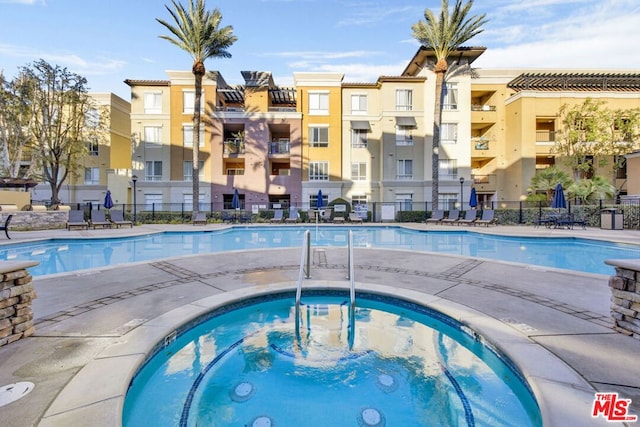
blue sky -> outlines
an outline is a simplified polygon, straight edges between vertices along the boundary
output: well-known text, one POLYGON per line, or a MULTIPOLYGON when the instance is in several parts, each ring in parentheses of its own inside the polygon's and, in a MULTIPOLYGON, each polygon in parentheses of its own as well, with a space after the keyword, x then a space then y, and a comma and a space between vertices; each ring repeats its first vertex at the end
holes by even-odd
MULTIPOLYGON (((205 64, 208 70, 220 70, 228 83, 242 83, 241 70, 271 71, 278 85, 292 85, 295 71, 319 71, 344 72, 346 82, 374 82, 379 75, 399 75, 419 46, 411 35, 411 25, 424 17, 425 8, 437 10, 441 0, 206 0, 209 8, 218 7, 223 15, 223 25, 232 25, 239 40, 230 49, 233 58, 208 60, 205 64)), ((167 79, 166 70, 191 70, 191 57, 159 36, 168 32, 154 18, 170 19, 165 7, 171 0, 0 0, 0 68, 7 78, 12 78, 20 67, 42 58, 50 63, 63 66, 86 77, 90 91, 113 92, 128 100, 130 96, 129 87, 122 82, 126 79, 167 79)), ((476 0, 472 10, 474 14, 488 13, 484 32, 467 44, 488 48, 474 65, 484 68, 575 68, 631 70, 640 71, 640 56, 636 45, 640 37, 640 3, 636 0, 476 0)))

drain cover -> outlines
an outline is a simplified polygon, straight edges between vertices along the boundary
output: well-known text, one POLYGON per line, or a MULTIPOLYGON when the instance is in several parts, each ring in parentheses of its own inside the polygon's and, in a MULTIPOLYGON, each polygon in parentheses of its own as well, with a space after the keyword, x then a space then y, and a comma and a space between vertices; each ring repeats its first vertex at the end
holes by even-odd
POLYGON ((34 384, 30 382, 18 382, 20 383, 11 384, 4 386, 0 387, 0 407, 4 406, 21 398, 28 394, 34 388, 34 384))

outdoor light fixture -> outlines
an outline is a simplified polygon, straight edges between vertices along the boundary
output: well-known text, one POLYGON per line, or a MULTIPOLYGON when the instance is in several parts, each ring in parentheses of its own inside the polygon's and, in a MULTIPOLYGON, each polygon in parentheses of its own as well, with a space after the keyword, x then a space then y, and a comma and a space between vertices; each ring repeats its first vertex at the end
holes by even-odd
POLYGON ((459 179, 460 185, 460 204, 462 207, 463 201, 463 186, 465 179, 464 177, 460 177, 459 179))

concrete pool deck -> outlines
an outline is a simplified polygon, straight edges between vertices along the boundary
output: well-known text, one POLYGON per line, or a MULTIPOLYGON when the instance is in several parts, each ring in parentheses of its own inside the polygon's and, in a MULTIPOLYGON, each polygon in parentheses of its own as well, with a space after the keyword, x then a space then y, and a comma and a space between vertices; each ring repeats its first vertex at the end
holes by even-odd
MULTIPOLYGON (((288 288, 297 279, 300 248, 196 255, 38 278, 33 281, 38 296, 33 304, 36 326, 35 335, 0 348, 0 386, 26 381, 36 384, 33 390, 18 401, 0 407, 0 424, 4 427, 76 425, 77 420, 84 420, 83 425, 115 426, 120 424, 121 400, 133 368, 148 349, 163 338, 173 323, 206 309, 212 301, 278 288, 288 288)), ((595 391, 618 392, 621 398, 632 399, 631 413, 640 414, 640 341, 611 330, 609 277, 447 255, 417 253, 400 250, 355 249, 354 257, 356 286, 368 289, 393 289, 444 311, 468 323, 511 356, 542 395, 539 403, 547 413, 546 425, 623 425, 592 418, 590 410, 595 391)), ((640 244, 640 230, 559 230, 527 226, 453 227, 418 224, 397 224, 415 229, 464 230, 505 235, 581 237, 640 244)), ((198 231, 204 228, 190 225, 145 225, 131 229, 11 232, 12 241, 2 240, 2 244, 57 237, 95 237, 120 236, 170 230, 198 231)), ((345 283, 346 255, 345 248, 313 248, 312 279, 304 286, 321 286, 345 283)), ((228 226, 206 225, 208 231, 228 226)))

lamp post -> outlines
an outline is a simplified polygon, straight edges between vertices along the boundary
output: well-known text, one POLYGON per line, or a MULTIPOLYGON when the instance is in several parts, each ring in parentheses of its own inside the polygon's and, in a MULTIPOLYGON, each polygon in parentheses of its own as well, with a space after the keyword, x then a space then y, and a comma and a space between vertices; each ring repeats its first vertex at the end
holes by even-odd
POLYGON ((137 200, 136 187, 136 183, 138 178, 136 175, 132 175, 133 191, 133 223, 135 224, 137 221, 137 210, 136 206, 137 200))
POLYGON ((462 210, 463 202, 463 186, 465 179, 464 177, 460 177, 459 179, 460 185, 460 204, 462 210))

